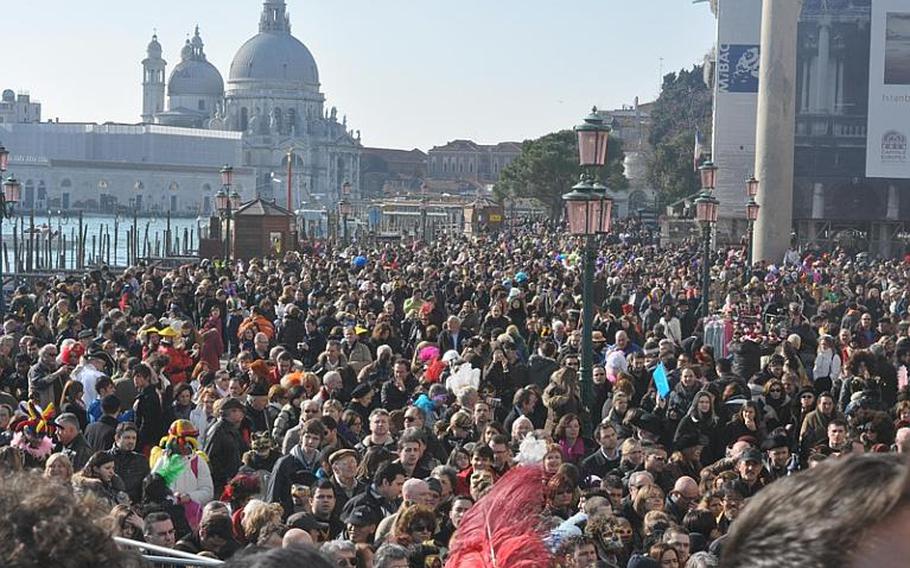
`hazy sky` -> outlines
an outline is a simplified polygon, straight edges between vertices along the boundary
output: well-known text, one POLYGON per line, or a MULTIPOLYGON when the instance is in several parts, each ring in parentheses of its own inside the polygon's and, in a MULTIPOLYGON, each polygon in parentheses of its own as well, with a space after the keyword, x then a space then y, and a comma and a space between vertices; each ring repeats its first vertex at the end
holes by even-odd
MULTIPOLYGON (((317 62, 328 107, 335 105, 368 146, 425 149, 459 137, 485 143, 532 138, 576 124, 595 103, 608 109, 631 103, 636 95, 646 102, 659 92, 661 57, 665 73, 700 62, 713 41, 715 23, 706 4, 693 5, 688 0, 288 0, 293 34, 308 46, 317 62)), ((141 109, 141 62, 154 27, 157 31, 171 73, 185 39, 199 23, 208 58, 227 77, 232 56, 244 41, 257 32, 261 0, 38 0, 25 9, 3 10, 0 87, 29 92, 42 103, 44 119, 59 117, 61 121, 138 122, 141 109)))

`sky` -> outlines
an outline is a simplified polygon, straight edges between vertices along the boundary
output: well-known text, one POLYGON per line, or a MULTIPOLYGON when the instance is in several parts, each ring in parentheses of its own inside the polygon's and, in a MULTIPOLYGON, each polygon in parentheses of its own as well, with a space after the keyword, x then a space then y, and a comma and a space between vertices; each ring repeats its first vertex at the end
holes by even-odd
MULTIPOLYGON (((643 103, 658 96, 661 74, 698 64, 713 43, 715 21, 707 5, 683 0, 287 0, 293 34, 306 44, 316 59, 327 108, 337 105, 339 116, 347 115, 349 127, 361 131, 364 146, 427 149, 461 137, 485 143, 535 138, 576 124, 595 106, 616 109, 638 97, 643 103)), ((137 123, 141 112, 141 63, 153 30, 157 30, 169 71, 179 62, 179 49, 198 23, 208 58, 227 80, 231 59, 242 43, 257 32, 261 0, 160 0, 154 1, 70 0, 36 0, 28 10, 7 10, 2 14, 4 54, 0 67, 0 88, 28 92, 41 103, 44 120, 137 123)))

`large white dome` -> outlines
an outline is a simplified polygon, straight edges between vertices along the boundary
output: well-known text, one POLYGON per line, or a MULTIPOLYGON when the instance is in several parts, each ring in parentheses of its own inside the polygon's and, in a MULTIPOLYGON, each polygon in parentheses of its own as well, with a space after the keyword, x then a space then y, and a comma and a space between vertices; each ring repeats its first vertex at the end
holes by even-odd
POLYGON ((319 81, 316 63, 308 48, 300 41, 291 35, 290 23, 284 0, 265 0, 259 26, 259 33, 243 44, 235 55, 230 68, 229 81, 235 87, 256 82, 287 83, 292 87, 299 87, 303 86, 318 87, 319 81))
POLYGON ((318 86, 319 82, 317 65, 312 55, 306 46, 288 32, 274 31, 261 32, 244 43, 235 55, 230 68, 229 81, 240 83, 254 81, 287 82, 318 86))

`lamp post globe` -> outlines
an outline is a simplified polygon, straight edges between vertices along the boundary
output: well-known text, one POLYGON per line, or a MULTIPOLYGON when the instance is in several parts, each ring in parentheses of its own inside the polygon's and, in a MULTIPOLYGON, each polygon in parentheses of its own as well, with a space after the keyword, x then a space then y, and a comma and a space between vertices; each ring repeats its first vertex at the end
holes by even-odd
POLYGON ((228 187, 232 186, 233 176, 233 169, 231 165, 226 164, 221 168, 220 172, 222 180, 222 185, 228 187))
POLYGON ((215 198, 216 208, 219 213, 223 215, 226 213, 229 206, 229 196, 224 186, 216 193, 215 198))
POLYGON ((699 168, 699 172, 701 183, 701 188, 706 191, 713 191, 716 186, 716 176, 718 168, 709 157, 699 168))
POLYGON ((757 196, 759 188, 759 182, 753 175, 746 182, 747 197, 751 198, 755 198, 757 196))
POLYGON ((757 220, 760 210, 760 206, 754 199, 750 199, 746 206, 746 210, 747 218, 749 222, 753 222, 757 220))
MULTIPOLYGON (((9 207, 13 206, 19 202, 21 198, 21 184, 14 176, 10 176, 3 184, 2 190, 3 190, 2 196, 4 205, 9 207)), ((9 216, 4 210, 4 216, 9 216)))
POLYGON ((583 123, 574 128, 577 138, 579 165, 583 167, 603 167, 606 162, 610 128, 604 122, 603 118, 599 115, 595 106, 590 114, 584 119, 583 123))
POLYGON ((696 218, 700 224, 709 226, 717 222, 719 201, 709 193, 704 192, 695 200, 696 210, 696 218))

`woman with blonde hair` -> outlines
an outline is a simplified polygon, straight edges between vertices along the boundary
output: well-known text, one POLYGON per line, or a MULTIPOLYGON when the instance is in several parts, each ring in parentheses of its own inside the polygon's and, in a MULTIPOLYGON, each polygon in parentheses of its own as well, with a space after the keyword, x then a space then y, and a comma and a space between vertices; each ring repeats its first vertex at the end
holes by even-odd
POLYGON ((67 455, 63 453, 54 453, 48 457, 45 466, 43 476, 49 479, 54 479, 67 486, 70 486, 74 472, 73 466, 71 461, 67 455))
POLYGON ((256 499, 251 499, 243 509, 243 515, 240 523, 245 541, 249 543, 258 543, 261 533, 271 526, 277 526, 281 524, 283 512, 282 506, 277 503, 269 503, 256 499))

